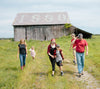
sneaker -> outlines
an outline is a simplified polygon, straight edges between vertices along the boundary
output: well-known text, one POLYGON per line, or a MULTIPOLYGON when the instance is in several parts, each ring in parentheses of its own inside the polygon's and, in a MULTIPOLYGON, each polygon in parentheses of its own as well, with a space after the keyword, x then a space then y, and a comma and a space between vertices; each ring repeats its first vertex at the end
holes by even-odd
POLYGON ((73 59, 73 63, 76 65, 75 59, 74 61, 73 59))
POLYGON ((63 74, 65 73, 61 72, 61 76, 65 75, 63 74))
POLYGON ((82 75, 84 75, 83 71, 81 74, 82 75))
POLYGON ((54 76, 54 74, 51 75, 54 76))
POLYGON ((80 79, 81 75, 81 74, 79 74, 78 76, 80 79))

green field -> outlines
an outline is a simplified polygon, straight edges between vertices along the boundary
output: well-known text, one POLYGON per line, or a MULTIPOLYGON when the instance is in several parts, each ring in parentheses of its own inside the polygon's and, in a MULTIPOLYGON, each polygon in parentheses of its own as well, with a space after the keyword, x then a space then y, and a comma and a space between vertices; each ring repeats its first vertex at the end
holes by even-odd
MULTIPOLYGON (((73 65, 72 61, 73 59, 72 54, 73 53, 69 51, 70 42, 71 38, 70 36, 65 36, 67 37, 62 37, 58 39, 56 39, 56 43, 60 45, 63 51, 65 59, 65 62, 63 63, 64 67, 63 65, 64 76, 60 76, 60 73, 58 68, 56 65, 56 72, 54 77, 51 76, 51 65, 49 59, 47 55, 47 46, 49 45, 50 41, 32 41, 34 40, 27 41, 27 43, 28 51, 33 45, 36 51, 36 57, 34 61, 32 59, 30 55, 30 52, 28 52, 28 55, 26 61, 26 66, 22 72, 20 69, 20 62, 18 58, 17 60, 18 43, 20 42, 15 42, 11 40, 0 40, 0 89, 84 89, 84 87, 82 83, 77 81, 71 77, 74 77, 73 73, 75 72, 73 67, 68 65, 67 64, 66 60, 68 60, 72 62, 69 64, 73 65)), ((86 56, 85 63, 85 70, 92 74, 99 82, 100 80, 100 45, 100 36, 93 36, 92 39, 86 39, 89 45, 89 54, 90 55, 86 56)))

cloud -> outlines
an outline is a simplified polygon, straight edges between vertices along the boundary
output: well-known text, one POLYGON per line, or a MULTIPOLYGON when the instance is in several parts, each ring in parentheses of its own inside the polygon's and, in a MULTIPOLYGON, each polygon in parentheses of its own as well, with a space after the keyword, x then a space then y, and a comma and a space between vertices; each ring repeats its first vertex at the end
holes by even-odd
POLYGON ((5 30, 4 32, 8 37, 10 33, 10 36, 13 36, 13 31, 12 24, 15 18, 17 13, 27 12, 26 13, 32 12, 30 13, 39 12, 62 12, 67 11, 69 15, 70 20, 72 24, 80 28, 90 32, 100 33, 100 31, 97 29, 100 29, 99 20, 100 22, 100 10, 99 12, 100 8, 100 1, 98 0, 1 0, 0 3, 0 12, 3 12, 1 13, 0 14, 0 36, 5 36, 1 34, 3 33, 3 32, 2 28, 3 29, 8 31, 8 34, 5 30), (96 27, 96 31, 95 29, 96 27))

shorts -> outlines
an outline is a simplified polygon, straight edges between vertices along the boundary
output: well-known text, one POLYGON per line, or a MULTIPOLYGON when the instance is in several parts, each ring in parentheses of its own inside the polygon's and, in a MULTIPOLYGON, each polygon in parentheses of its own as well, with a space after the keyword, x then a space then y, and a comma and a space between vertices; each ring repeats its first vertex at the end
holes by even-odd
POLYGON ((60 62, 56 62, 57 66, 60 66, 58 67, 63 66, 62 61, 58 61, 60 62))
POLYGON ((77 50, 73 49, 73 56, 76 56, 76 51, 77 50))

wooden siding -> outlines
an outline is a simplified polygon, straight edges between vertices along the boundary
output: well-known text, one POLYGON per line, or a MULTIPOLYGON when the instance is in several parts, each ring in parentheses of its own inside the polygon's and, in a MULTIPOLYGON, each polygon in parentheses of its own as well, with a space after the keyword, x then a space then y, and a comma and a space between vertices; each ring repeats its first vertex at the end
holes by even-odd
POLYGON ((19 41, 21 39, 25 39, 25 27, 15 27, 14 30, 14 39, 15 41, 19 41))
POLYGON ((23 39, 32 40, 42 40, 40 41, 47 40, 51 40, 53 38, 57 38, 68 35, 70 33, 69 30, 65 29, 64 30, 64 25, 52 25, 50 26, 18 26, 20 27, 16 26, 14 28, 14 35, 15 41, 18 41, 23 38, 23 39))

